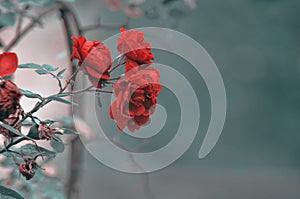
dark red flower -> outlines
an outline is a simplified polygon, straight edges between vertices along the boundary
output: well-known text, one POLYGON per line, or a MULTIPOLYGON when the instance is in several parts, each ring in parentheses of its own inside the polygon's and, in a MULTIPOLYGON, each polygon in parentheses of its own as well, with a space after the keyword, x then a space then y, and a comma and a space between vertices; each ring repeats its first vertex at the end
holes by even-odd
POLYGON ((18 58, 16 54, 12 52, 5 52, 2 54, 0 54, 0 77, 3 77, 8 76, 14 73, 16 70, 18 66, 18 58))
POLYGON ((19 101, 22 95, 22 94, 16 85, 12 82, 8 80, 0 80, 0 121, 3 121, 1 120, 6 119, 11 115, 15 114, 18 109, 20 109, 20 106, 19 101))
POLYGON ((127 31, 124 27, 119 30, 122 32, 121 35, 118 40, 118 44, 117 48, 120 53, 126 56, 126 58, 139 63, 139 64, 143 63, 148 62, 154 59, 154 55, 151 52, 151 43, 145 41, 144 37, 144 33, 137 30, 133 30, 127 31))
POLYGON ((114 86, 114 92, 117 98, 112 104, 110 108, 110 115, 112 119, 116 120, 117 125, 120 130, 123 130, 126 126, 132 132, 139 130, 141 126, 146 124, 149 120, 150 115, 153 114, 155 106, 157 103, 156 99, 161 89, 161 86, 159 80, 160 75, 158 70, 152 68, 148 68, 140 70, 138 68, 134 68, 126 73, 125 78, 117 81, 114 86))
POLYGON ((71 60, 75 59, 79 59, 79 66, 87 76, 88 75, 89 79, 93 86, 98 87, 96 88, 101 88, 101 84, 103 80, 107 80, 111 77, 108 72, 112 64, 112 58, 111 53, 109 48, 105 46, 102 42, 94 40, 92 41, 87 41, 85 37, 79 36, 77 39, 74 35, 72 38, 74 42, 73 47, 73 52, 71 56, 71 60))

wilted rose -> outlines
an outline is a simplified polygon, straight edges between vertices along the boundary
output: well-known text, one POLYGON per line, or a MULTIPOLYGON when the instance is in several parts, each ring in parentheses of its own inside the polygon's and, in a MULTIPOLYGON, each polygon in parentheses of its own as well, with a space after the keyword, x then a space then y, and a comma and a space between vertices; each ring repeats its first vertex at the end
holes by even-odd
MULTIPOLYGON (((3 123, 8 125, 18 130, 19 131, 21 131, 21 122, 23 115, 23 110, 20 108, 19 107, 15 113, 10 115, 6 118, 2 120, 3 123)), ((11 138, 17 136, 17 135, 6 128, 1 126, 0 127, 0 134, 8 138, 11 138)))
POLYGON ((16 85, 12 82, 8 80, 0 80, 0 118, 1 122, 2 120, 7 118, 11 115, 16 113, 16 112, 20 107, 20 106, 19 102, 22 95, 22 94, 16 85))
POLYGON ((27 179, 25 180, 29 180, 34 177, 35 173, 35 170, 39 167, 37 163, 36 164, 35 160, 29 160, 31 161, 26 161, 21 163, 19 166, 19 170, 22 175, 27 179))
POLYGON ((40 139, 51 140, 53 136, 53 134, 63 134, 55 128, 53 128, 48 125, 44 122, 42 122, 44 121, 40 122, 38 130, 39 136, 40 139))

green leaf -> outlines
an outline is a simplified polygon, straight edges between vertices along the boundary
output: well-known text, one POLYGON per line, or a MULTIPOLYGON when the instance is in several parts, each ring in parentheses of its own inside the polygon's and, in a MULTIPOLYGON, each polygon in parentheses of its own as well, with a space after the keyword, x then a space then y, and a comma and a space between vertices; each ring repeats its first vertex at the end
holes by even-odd
POLYGON ((64 129, 64 134, 72 134, 79 135, 80 133, 72 130, 70 129, 64 129))
POLYGON ((53 0, 19 0, 19 5, 23 6, 24 5, 30 5, 45 6, 50 6, 54 4, 56 2, 53 0))
POLYGON ((0 121, 0 126, 1 126, 7 129, 11 132, 15 134, 16 135, 24 137, 24 135, 16 129, 11 126, 7 124, 4 124, 4 123, 0 121))
POLYGON ((61 98, 64 97, 71 96, 71 93, 60 93, 62 94, 57 94, 49 96, 48 98, 54 98, 52 97, 56 98, 55 97, 61 98))
POLYGON ((162 3, 164 5, 177 1, 178 0, 163 0, 162 3))
POLYGON ((41 139, 39 138, 39 134, 38 130, 39 126, 35 124, 36 125, 34 125, 31 127, 27 136, 33 139, 37 140, 41 139))
POLYGON ((14 8, 13 4, 11 0, 3 0, 0 4, 1 6, 9 10, 13 10, 14 8))
POLYGON ((26 97, 31 98, 37 98, 41 99, 44 98, 40 95, 31 91, 27 90, 20 89, 20 90, 26 97))
POLYGON ((43 69, 39 69, 34 71, 40 75, 50 74, 51 72, 48 71, 43 69))
POLYGON ((50 141, 50 144, 51 146, 56 152, 61 153, 64 151, 65 147, 65 146, 62 140, 57 136, 53 135, 53 137, 50 141))
POLYGON ((16 150, 25 154, 29 156, 34 156, 40 153, 41 152, 42 152, 44 157, 48 157, 52 158, 56 156, 56 153, 45 148, 37 146, 33 144, 28 144, 24 145, 17 149, 16 150))
POLYGON ((69 100, 64 99, 59 97, 54 96, 50 96, 49 98, 48 96, 48 99, 60 102, 67 104, 74 105, 79 105, 69 100))
POLYGON ((42 67, 49 71, 55 71, 59 69, 56 67, 54 67, 48 64, 43 64, 42 67))
POLYGON ((38 69, 42 69, 42 66, 39 65, 34 63, 29 63, 25 64, 21 64, 17 67, 20 68, 31 68, 38 69))
POLYGON ((66 68, 62 69, 62 70, 58 72, 57 77, 62 78, 62 74, 66 71, 66 68))
POLYGON ((1 154, 5 156, 6 156, 4 160, 1 161, 1 166, 8 167, 14 167, 12 166, 17 164, 15 163, 19 163, 19 164, 23 162, 24 160, 21 156, 17 155, 16 157, 15 155, 13 159, 12 157, 12 153, 5 152, 1 154))
POLYGON ((44 123, 48 124, 52 124, 56 122, 57 122, 57 121, 46 119, 48 120, 44 120, 44 123))
POLYGON ((20 194, 13 190, 0 185, 0 198, 3 199, 24 199, 20 194))
POLYGON ((0 16, 0 28, 7 26, 13 26, 15 24, 16 18, 16 14, 13 12, 9 12, 5 13, 1 13, 0 16))
POLYGON ((35 124, 35 123, 31 121, 26 120, 22 122, 21 125, 24 126, 31 126, 35 124))

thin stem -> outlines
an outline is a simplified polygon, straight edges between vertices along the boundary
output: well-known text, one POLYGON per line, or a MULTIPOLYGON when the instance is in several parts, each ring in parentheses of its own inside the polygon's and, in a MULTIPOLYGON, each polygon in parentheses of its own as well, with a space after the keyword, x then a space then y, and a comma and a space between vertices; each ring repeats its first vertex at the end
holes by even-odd
POLYGON ((62 88, 59 94, 63 93, 71 83, 78 73, 79 72, 79 68, 78 67, 75 71, 74 73, 73 71, 73 73, 66 82, 65 86, 62 88))
POLYGON ((114 78, 110 78, 109 81, 112 81, 121 79, 121 77, 118 77, 114 78))
MULTIPOLYGON (((32 110, 25 114, 25 116, 21 121, 21 122, 25 121, 28 117, 30 117, 41 108, 43 107, 52 101, 53 101, 52 99, 44 98, 42 99, 41 100, 41 101, 36 103, 32 110)), ((58 94, 62 94, 67 88, 71 83, 72 81, 76 76, 79 70, 78 68, 69 78, 66 83, 66 85, 62 88, 58 94)))
POLYGON ((120 66, 124 64, 125 63, 118 63, 117 65, 112 68, 109 72, 110 74, 112 72, 120 66))
POLYGON ((105 93, 112 94, 113 92, 112 91, 108 91, 95 89, 93 90, 88 90, 91 92, 96 92, 105 93))
POLYGON ((90 86, 90 87, 83 89, 75 91, 69 92, 64 92, 67 94, 72 94, 70 95, 77 94, 89 91, 92 87, 93 89, 93 86, 90 86))
POLYGON ((12 146, 13 146, 23 141, 27 140, 27 138, 26 137, 22 137, 14 141, 9 143, 6 147, 6 149, 4 149, 0 150, 0 153, 3 153, 12 146))
POLYGON ((23 18, 20 16, 19 16, 16 29, 16 37, 19 37, 21 33, 21 29, 23 24, 23 18))
POLYGON ((55 6, 43 12, 36 17, 36 20, 34 20, 32 19, 30 23, 22 30, 17 34, 15 36, 3 49, 4 52, 10 51, 11 49, 12 48, 27 34, 31 29, 35 27, 35 26, 39 21, 42 18, 46 15, 57 10, 58 8, 59 7, 55 6))

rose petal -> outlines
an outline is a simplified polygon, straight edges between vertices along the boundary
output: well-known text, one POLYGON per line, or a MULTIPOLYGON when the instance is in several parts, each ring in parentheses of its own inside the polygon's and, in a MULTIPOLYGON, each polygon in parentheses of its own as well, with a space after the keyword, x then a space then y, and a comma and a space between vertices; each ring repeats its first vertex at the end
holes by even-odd
POLYGON ((138 125, 134 122, 132 121, 134 120, 129 120, 127 124, 127 127, 129 131, 134 132, 135 132, 135 131, 140 129, 140 126, 138 125))
POLYGON ((130 115, 134 115, 132 116, 138 115, 136 116, 142 115, 145 111, 145 107, 143 105, 137 106, 133 105, 135 104, 130 104, 129 107, 130 115))
POLYGON ((149 120, 149 116, 139 115, 141 116, 138 116, 134 117, 133 121, 138 125, 141 126, 146 124, 149 120))
POLYGON ((4 77, 7 76, 12 75, 16 70, 18 66, 18 58, 16 54, 17 53, 10 52, 6 52, 2 54, 0 54, 0 76, 4 77))

